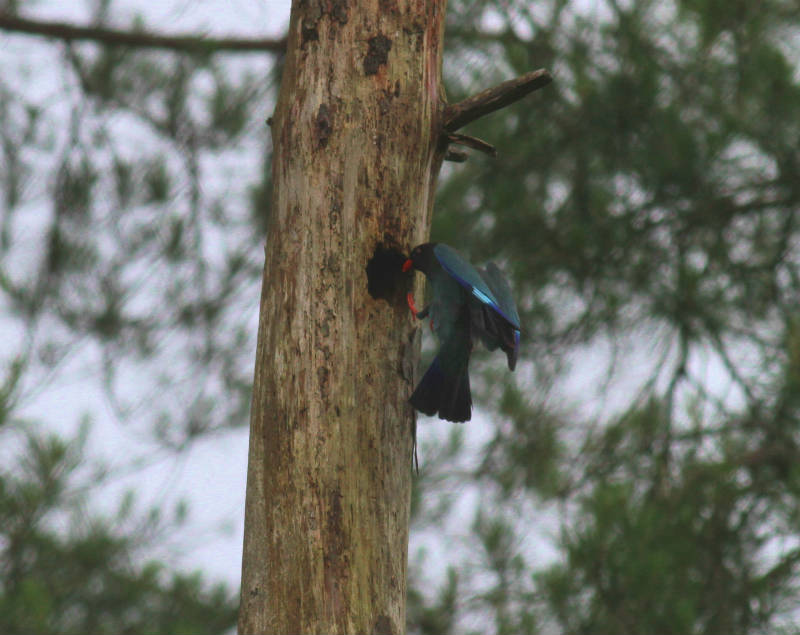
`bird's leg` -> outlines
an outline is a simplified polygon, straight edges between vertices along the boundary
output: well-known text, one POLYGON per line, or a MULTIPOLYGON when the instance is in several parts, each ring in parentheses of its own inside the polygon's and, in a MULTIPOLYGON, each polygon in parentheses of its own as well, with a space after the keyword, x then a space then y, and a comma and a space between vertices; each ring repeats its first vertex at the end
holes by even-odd
POLYGON ((410 310, 414 316, 416 319, 418 315, 418 312, 415 306, 413 295, 411 292, 407 292, 407 302, 410 310))
POLYGON ((411 314, 416 318, 418 314, 417 308, 414 304, 414 294, 409 291, 406 295, 406 299, 408 302, 408 308, 411 309, 411 314))
POLYGON ((415 318, 420 319, 424 319, 428 314, 430 306, 426 307, 421 311, 418 311, 416 308, 413 297, 413 295, 410 291, 407 295, 407 299, 408 305, 411 311, 415 318))

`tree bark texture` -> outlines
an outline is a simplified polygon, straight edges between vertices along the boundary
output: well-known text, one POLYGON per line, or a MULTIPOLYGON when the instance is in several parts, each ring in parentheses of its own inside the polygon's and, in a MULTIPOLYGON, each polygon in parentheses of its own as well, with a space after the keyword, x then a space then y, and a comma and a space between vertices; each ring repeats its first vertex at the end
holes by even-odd
POLYGON ((444 105, 440 87, 441 52, 445 2, 433 0, 295 0, 292 7, 285 67, 272 127, 274 148, 272 194, 260 315, 251 419, 239 633, 400 633, 405 631, 405 599, 414 412, 406 400, 412 391, 419 347, 416 327, 405 304, 405 288, 376 300, 368 292, 366 268, 379 243, 405 252, 428 237, 435 181, 445 149, 440 142, 444 105))

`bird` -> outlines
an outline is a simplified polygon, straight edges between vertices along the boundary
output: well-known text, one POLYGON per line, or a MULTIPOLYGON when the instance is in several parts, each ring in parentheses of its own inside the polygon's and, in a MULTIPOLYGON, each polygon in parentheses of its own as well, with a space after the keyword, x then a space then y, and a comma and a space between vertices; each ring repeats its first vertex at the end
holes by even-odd
POLYGON ((423 310, 416 310, 412 292, 407 294, 407 301, 412 314, 418 319, 430 318, 430 326, 440 344, 439 351, 409 399, 416 410, 431 416, 438 413, 439 418, 453 422, 470 421, 472 404, 468 368, 470 355, 475 341, 482 341, 491 352, 499 348, 506 353, 508 366, 512 372, 515 368, 518 356, 521 330, 519 317, 509 284, 500 269, 493 263, 488 263, 485 269, 477 268, 455 249, 443 243, 430 242, 415 246, 402 266, 403 273, 414 269, 424 274, 429 280, 431 301, 423 310))

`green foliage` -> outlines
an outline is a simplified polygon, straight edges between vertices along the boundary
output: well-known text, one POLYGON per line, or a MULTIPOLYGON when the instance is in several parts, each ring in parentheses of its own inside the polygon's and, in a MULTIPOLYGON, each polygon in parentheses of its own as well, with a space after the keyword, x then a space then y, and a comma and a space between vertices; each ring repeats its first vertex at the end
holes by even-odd
MULTIPOLYGON (((666 410, 653 403, 626 415, 613 424, 598 442, 595 456, 603 478, 592 478, 588 492, 579 496, 580 508, 561 540, 567 560, 536 576, 565 633, 615 632, 738 633, 767 631, 775 615, 790 608, 784 601, 797 592, 796 584, 785 576, 786 567, 776 568, 776 554, 769 541, 792 540, 791 519, 796 516, 796 483, 770 477, 768 482, 753 476, 774 462, 775 457, 747 448, 736 427, 727 422, 709 433, 718 436, 723 455, 699 453, 695 435, 673 441, 672 475, 663 475, 663 465, 650 449, 669 428, 666 410), (776 507, 772 503, 776 495, 785 501, 776 507)), ((791 570, 798 555, 790 552, 788 562, 791 570)))
POLYGON ((144 176, 145 186, 147 194, 146 197, 147 202, 154 203, 165 203, 168 201, 170 192, 170 179, 166 164, 163 157, 156 157, 146 169, 144 176))
MULTIPOLYGON (((4 199, 0 229, 0 284, 8 300, 9 316, 30 332, 17 352, 29 360, 31 373, 42 372, 82 346, 100 345, 104 360, 102 384, 119 418, 126 421, 142 398, 155 404, 138 424, 161 430, 166 419, 170 433, 159 438, 172 447, 183 447, 201 431, 242 426, 249 403, 255 330, 236 323, 257 306, 264 233, 252 224, 249 191, 264 191, 256 161, 265 144, 266 94, 274 85, 253 71, 260 62, 238 73, 206 54, 167 54, 129 48, 73 45, 61 57, 55 47, 54 67, 81 90, 63 93, 58 106, 27 102, 12 73, 0 80, 0 178, 4 199), (120 392, 121 356, 145 378, 136 397, 120 392), (47 192, 53 212, 23 213, 45 195, 27 183, 52 183, 47 192), (252 168, 246 177, 237 156, 247 143, 259 146, 249 150, 252 168), (193 422, 183 421, 183 406, 188 403, 193 422), (200 359, 204 369, 185 370, 200 359), (37 160, 50 156, 52 165, 37 160)), ((107 19, 116 7, 112 2, 97 4, 98 19, 107 19)), ((58 81, 44 76, 49 68, 37 68, 44 83, 58 81)), ((269 160, 265 157, 262 174, 269 174, 269 160)))
POLYGON ((458 577, 456 572, 451 566, 447 571, 447 580, 439 590, 436 598, 432 601, 427 598, 428 594, 424 594, 417 590, 412 579, 409 589, 407 601, 408 605, 408 622, 422 635, 446 635, 454 632, 454 625, 457 606, 458 588, 458 577))
POLYGON ((797 166, 783 158, 795 147, 800 96, 788 62, 772 32, 748 27, 738 48, 719 55, 709 54, 708 46, 693 40, 691 19, 663 19, 651 3, 636 3, 630 11, 611 3, 612 18, 593 22, 576 19, 582 30, 570 33, 572 16, 557 13, 553 23, 529 19, 536 36, 528 44, 529 56, 517 54, 502 61, 518 74, 538 65, 549 66, 557 78, 552 87, 515 106, 507 117, 494 116, 473 125, 472 131, 504 149, 499 162, 471 161, 444 184, 439 199, 443 208, 459 213, 438 215, 433 233, 444 239, 465 241, 482 257, 494 256, 502 244, 503 254, 513 265, 520 292, 536 300, 523 320, 535 336, 526 340, 540 347, 567 338, 588 338, 609 328, 629 328, 647 318, 667 323, 693 340, 753 334, 775 302, 787 301, 792 289, 781 273, 790 213, 797 201, 797 166), (577 305, 571 313, 560 309, 566 295, 577 305), (759 74, 750 82, 746 75, 751 65, 759 74), (764 58, 758 63, 751 55, 755 49, 764 58), (741 110, 749 102, 755 106, 750 113, 741 110))
MULTIPOLYGON (((141 511, 132 492, 123 495, 113 518, 93 510, 111 474, 96 468, 83 439, 47 432, 53 423, 26 418, 33 397, 57 384, 66 360, 93 359, 86 375, 96 378, 117 418, 136 438, 153 438, 169 448, 184 448, 204 432, 243 425, 249 403, 255 330, 235 322, 256 310, 264 234, 252 230, 248 193, 260 173, 237 160, 245 141, 262 151, 266 137, 264 96, 273 85, 257 74, 263 59, 241 74, 205 54, 190 56, 83 43, 62 46, 31 38, 31 52, 17 58, 4 45, 0 92, 0 290, 5 338, 0 361, 0 557, 0 633, 229 633, 235 624, 238 593, 150 559, 187 530, 188 507, 182 502, 169 512, 158 507, 141 511)), ((95 21, 124 28, 124 18, 114 2, 94 2, 95 21)), ((80 402, 80 391, 70 391, 68 409, 80 402)))
POLYGON ((491 616, 484 632, 508 632, 508 614, 478 599, 507 599, 509 562, 537 562, 542 538, 526 541, 527 530, 558 510, 561 538, 555 542, 560 557, 548 567, 525 565, 512 594, 534 627, 569 633, 627 632, 718 633, 791 632, 798 592, 797 469, 800 426, 797 407, 798 240, 800 103, 796 49, 788 43, 800 33, 800 15, 792 4, 778 0, 760 6, 699 0, 672 4, 607 2, 587 8, 562 2, 495 4, 465 1, 452 3, 446 68, 451 102, 498 81, 544 66, 554 74, 553 85, 499 113, 470 124, 464 131, 492 142, 500 152, 496 161, 475 155, 441 181, 433 238, 460 245, 477 260, 499 259, 514 279, 534 379, 503 386, 491 370, 479 392, 496 408, 489 442, 478 450, 478 468, 462 475, 490 504, 467 537, 463 569, 477 566, 496 579, 487 593, 458 567, 461 597, 455 632, 469 632, 468 623, 491 616), (578 376, 592 369, 598 348, 606 351, 607 376, 591 391, 570 392, 561 379, 570 366, 578 376), (614 374, 625 375, 624 390, 614 387, 614 374), (710 378, 728 385, 727 393, 711 386, 710 378), (648 363, 628 350, 650 351, 648 363), (608 398, 615 408, 595 407, 608 398))
POLYGON ((546 497, 557 497, 567 486, 562 471, 567 452, 558 431, 566 424, 560 417, 541 406, 533 407, 525 400, 522 391, 512 384, 507 384, 499 401, 498 412, 500 416, 492 438, 484 449, 481 465, 475 473, 478 478, 490 480, 499 487, 502 497, 511 497, 522 490, 532 490, 546 497))
POLYGON ((88 158, 84 156, 74 163, 68 157, 64 162, 57 173, 55 189, 52 196, 56 206, 56 214, 80 218, 87 216, 92 200, 92 190, 97 180, 97 176, 88 158))
MULTIPOLYGON (((86 474, 86 425, 76 437, 68 440, 49 434, 24 433, 18 458, 0 468, 0 599, 0 631, 10 633, 220 633, 234 627, 238 599, 223 585, 209 585, 199 573, 189 574, 170 572, 156 562, 137 562, 139 553, 174 530, 185 520, 185 510, 179 508, 175 527, 159 523, 156 513, 139 519, 133 510, 133 494, 127 494, 115 519, 86 513, 86 478, 98 485, 97 474, 86 474)), ((0 433, 5 444, 14 443, 14 435, 7 431, 0 433)))
POLYGON ((218 77, 216 83, 214 91, 209 100, 209 110, 212 118, 211 127, 219 136, 216 142, 221 145, 235 140, 244 130, 250 119, 250 112, 255 93, 253 86, 258 80, 253 76, 247 76, 237 85, 227 81, 222 77, 218 77))

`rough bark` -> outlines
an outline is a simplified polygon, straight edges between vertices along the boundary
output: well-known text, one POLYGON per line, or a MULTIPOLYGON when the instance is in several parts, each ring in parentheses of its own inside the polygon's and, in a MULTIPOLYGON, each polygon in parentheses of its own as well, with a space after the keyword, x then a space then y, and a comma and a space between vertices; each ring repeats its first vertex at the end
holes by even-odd
POLYGON ((404 304, 405 288, 375 300, 368 292, 366 266, 380 243, 404 251, 428 237, 434 184, 446 146, 440 142, 442 103, 440 76, 444 1, 382 0, 294 0, 292 9, 284 73, 273 125, 273 185, 260 315, 251 421, 239 632, 244 633, 404 633, 408 528, 414 412, 406 400, 412 389, 418 353, 417 331, 404 304))

